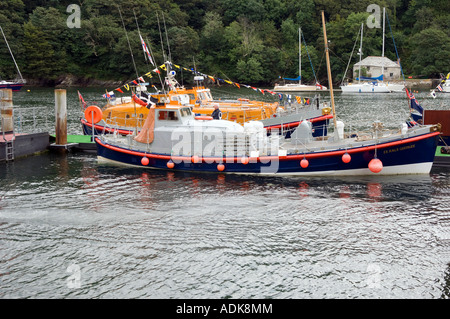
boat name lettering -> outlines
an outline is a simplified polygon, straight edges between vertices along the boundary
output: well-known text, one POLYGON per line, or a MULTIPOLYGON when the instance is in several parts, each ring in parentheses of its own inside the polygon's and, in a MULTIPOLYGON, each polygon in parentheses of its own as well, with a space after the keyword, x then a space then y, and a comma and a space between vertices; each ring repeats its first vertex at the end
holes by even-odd
POLYGON ((394 148, 390 149, 384 151, 383 154, 387 154, 396 152, 401 151, 402 151, 415 148, 415 144, 413 144, 411 145, 399 147, 394 148))

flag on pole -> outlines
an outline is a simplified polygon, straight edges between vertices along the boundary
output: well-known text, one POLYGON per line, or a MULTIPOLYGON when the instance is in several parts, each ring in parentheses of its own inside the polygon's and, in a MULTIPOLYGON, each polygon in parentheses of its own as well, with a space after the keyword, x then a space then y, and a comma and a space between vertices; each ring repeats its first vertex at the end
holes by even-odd
POLYGON ((145 53, 149 60, 152 65, 155 66, 155 65, 149 51, 147 46, 141 35, 140 34, 140 38, 144 53, 145 53))
POLYGON ((412 92, 411 91, 411 95, 408 91, 406 87, 405 88, 408 97, 410 100, 411 104, 411 108, 416 110, 421 114, 423 114, 423 108, 418 104, 416 99, 412 92))
POLYGON ((78 95, 79 99, 82 104, 83 108, 86 108, 87 104, 79 91, 78 90, 78 95))

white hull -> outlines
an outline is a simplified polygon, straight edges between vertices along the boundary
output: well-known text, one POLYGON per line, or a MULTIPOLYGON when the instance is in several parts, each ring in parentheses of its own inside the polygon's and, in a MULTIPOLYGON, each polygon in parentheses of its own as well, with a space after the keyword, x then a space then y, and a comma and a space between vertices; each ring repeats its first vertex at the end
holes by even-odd
POLYGON ((321 91, 325 91, 328 89, 324 86, 321 86, 324 88, 322 89, 314 85, 310 85, 292 84, 288 84, 286 85, 276 85, 273 90, 277 92, 302 92, 321 91))
MULTIPOLYGON (((272 176, 329 176, 327 177, 339 176, 343 177, 348 176, 380 176, 415 175, 425 175, 430 173, 433 163, 434 162, 426 163, 392 166, 384 167, 382 171, 378 173, 371 172, 368 168, 338 171, 306 172, 296 172, 282 173, 246 172, 241 173, 239 172, 231 172, 228 174, 245 175, 272 176)), ((141 167, 143 166, 127 164, 117 161, 105 158, 101 156, 96 156, 99 164, 119 166, 134 167, 141 167)), ((161 168, 151 167, 146 167, 148 168, 158 170, 166 170, 161 168)), ((210 171, 205 173, 211 173, 210 171)))
POLYGON ((392 92, 405 92, 405 86, 402 84, 393 84, 387 83, 387 85, 388 89, 392 92))
POLYGON ((351 84, 343 86, 340 87, 343 94, 344 93, 389 93, 392 91, 384 84, 377 84, 375 85, 371 83, 363 83, 359 84, 351 84))

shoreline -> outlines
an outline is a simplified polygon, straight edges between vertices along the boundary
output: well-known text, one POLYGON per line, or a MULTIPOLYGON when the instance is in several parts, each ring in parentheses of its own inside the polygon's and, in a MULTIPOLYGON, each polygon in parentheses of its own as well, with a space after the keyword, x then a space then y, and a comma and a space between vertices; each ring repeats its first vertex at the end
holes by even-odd
MULTIPOLYGON (((54 80, 38 79, 27 79, 27 83, 23 86, 28 87, 52 87, 59 88, 82 87, 119 87, 132 80, 126 80, 122 81, 116 80, 105 80, 89 78, 82 78, 71 75, 67 75, 54 80)), ((435 87, 439 84, 441 80, 437 79, 406 79, 406 83, 408 87, 412 88, 427 89, 431 89, 435 87)), ((384 82, 398 84, 403 84, 404 80, 393 80, 384 82)), ((340 83, 333 83, 333 86, 338 87, 340 83)), ((212 85, 216 85, 215 83, 212 85)), ((266 86, 270 86, 269 84, 266 86)))

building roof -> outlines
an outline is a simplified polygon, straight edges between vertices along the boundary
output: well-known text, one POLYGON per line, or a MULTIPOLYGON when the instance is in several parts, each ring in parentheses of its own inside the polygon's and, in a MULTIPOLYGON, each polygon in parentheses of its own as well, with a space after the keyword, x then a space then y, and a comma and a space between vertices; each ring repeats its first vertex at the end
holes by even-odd
POLYGON ((360 66, 358 65, 365 66, 371 66, 382 67, 380 66, 389 67, 396 67, 400 68, 400 65, 386 57, 376 56, 369 56, 365 58, 360 62, 357 63, 353 66, 360 66))

